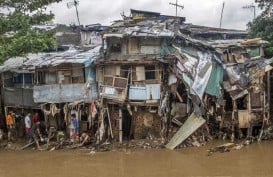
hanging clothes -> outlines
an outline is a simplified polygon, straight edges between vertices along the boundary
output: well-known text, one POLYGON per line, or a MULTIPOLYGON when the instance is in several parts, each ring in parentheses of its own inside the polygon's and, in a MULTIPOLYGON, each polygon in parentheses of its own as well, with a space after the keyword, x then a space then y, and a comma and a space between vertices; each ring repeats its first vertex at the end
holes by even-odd
POLYGON ((90 106, 90 110, 92 118, 96 118, 95 117, 97 113, 96 105, 95 105, 94 101, 92 101, 90 106))

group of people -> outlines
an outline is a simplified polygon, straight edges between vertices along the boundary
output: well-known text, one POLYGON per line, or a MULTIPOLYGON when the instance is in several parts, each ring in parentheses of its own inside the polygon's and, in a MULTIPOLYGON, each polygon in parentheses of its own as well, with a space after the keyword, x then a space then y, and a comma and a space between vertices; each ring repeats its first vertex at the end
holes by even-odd
MULTIPOLYGON (((48 120, 47 121, 49 125, 45 125, 44 121, 41 121, 39 114, 40 113, 36 113, 32 115, 29 112, 23 119, 24 126, 24 130, 27 140, 27 144, 31 144, 35 143, 37 148, 37 149, 41 149, 40 146, 40 141, 45 142, 48 146, 51 139, 55 137, 57 138, 58 131, 57 130, 57 126, 53 123, 49 123, 56 119, 53 117, 52 119, 48 120), (42 131, 44 127, 45 131, 42 131)), ((91 139, 87 132, 82 133, 79 137, 78 130, 78 121, 75 114, 71 114, 71 120, 70 124, 71 130, 70 137, 73 141, 74 143, 79 141, 79 146, 89 145, 91 139)), ((11 111, 7 114, 6 119, 6 123, 8 134, 8 141, 11 141, 15 135, 16 134, 16 130, 15 125, 16 120, 15 120, 17 115, 13 112, 11 111)))
MULTIPOLYGON (((28 113, 24 118, 25 134, 28 141, 32 141, 33 140, 35 141, 38 148, 40 148, 39 143, 38 137, 41 137, 40 126, 40 117, 38 113, 35 113, 32 117, 30 113, 28 113)), ((20 117, 17 115, 12 111, 10 111, 6 116, 6 123, 8 134, 8 141, 10 141, 16 139, 18 135, 18 128, 16 128, 16 117, 20 117)))

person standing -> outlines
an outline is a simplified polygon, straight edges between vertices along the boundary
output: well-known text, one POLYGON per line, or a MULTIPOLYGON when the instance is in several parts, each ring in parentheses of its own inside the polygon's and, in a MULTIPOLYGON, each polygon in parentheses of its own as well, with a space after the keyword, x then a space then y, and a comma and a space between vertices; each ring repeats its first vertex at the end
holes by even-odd
POLYGON ((46 115, 46 120, 47 126, 46 124, 48 136, 47 141, 47 148, 49 145, 49 143, 52 138, 57 137, 57 118, 52 115, 48 115, 47 117, 46 115))
POLYGON ((37 148, 38 149, 40 149, 39 140, 42 138, 40 130, 40 123, 39 121, 34 123, 33 124, 29 132, 29 139, 30 137, 29 141, 30 139, 29 143, 31 143, 31 141, 35 141, 37 148))
POLYGON ((72 130, 72 139, 75 140, 76 140, 76 138, 78 134, 78 122, 75 114, 72 114, 71 117, 71 124, 72 128, 71 126, 72 130))
POLYGON ((12 137, 11 137, 14 126, 14 122, 13 113, 11 110, 6 117, 6 123, 8 131, 8 141, 10 141, 12 137))
POLYGON ((40 122, 41 121, 39 115, 37 111, 33 116, 32 118, 33 122, 33 123, 40 122))
POLYGON ((26 136, 28 136, 29 132, 31 128, 31 117, 30 119, 31 115, 29 112, 25 117, 24 119, 25 125, 25 130, 26 136))

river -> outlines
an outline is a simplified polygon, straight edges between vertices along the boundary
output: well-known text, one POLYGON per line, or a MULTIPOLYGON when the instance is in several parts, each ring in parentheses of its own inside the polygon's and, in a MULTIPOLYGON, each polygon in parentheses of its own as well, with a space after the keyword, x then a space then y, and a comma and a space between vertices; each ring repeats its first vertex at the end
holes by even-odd
POLYGON ((197 148, 188 148, 171 151, 166 149, 146 150, 134 150, 102 152, 91 154, 89 150, 72 150, 40 151, 29 150, 19 151, 14 151, 0 150, 0 177, 40 177, 106 177, 182 177, 269 177, 273 177, 273 142, 263 142, 260 144, 256 143, 242 148, 242 149, 224 153, 217 152, 210 156, 207 155, 207 149, 216 145, 218 143, 211 143, 203 147, 197 148))

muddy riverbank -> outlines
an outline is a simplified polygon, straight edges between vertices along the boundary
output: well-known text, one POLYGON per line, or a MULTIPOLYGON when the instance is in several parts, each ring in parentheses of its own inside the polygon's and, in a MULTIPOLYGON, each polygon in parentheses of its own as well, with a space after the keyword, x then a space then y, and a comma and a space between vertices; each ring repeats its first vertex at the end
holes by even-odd
POLYGON ((205 177, 209 176, 216 177, 238 177, 243 176, 252 177, 261 176, 269 177, 273 175, 273 164, 272 160, 273 154, 273 142, 254 143, 239 150, 223 153, 216 153, 211 156, 207 156, 207 149, 223 142, 212 142, 205 146, 198 148, 190 148, 175 150, 174 151, 163 149, 146 149, 130 150, 90 153, 90 150, 62 150, 49 152, 47 151, 35 151, 31 150, 19 151, 0 150, 0 177, 14 177, 18 176, 23 177, 35 176, 52 177, 68 177, 72 176, 87 177, 97 176, 102 177, 134 177, 138 176, 149 177, 173 177, 177 176, 198 177, 205 177))

